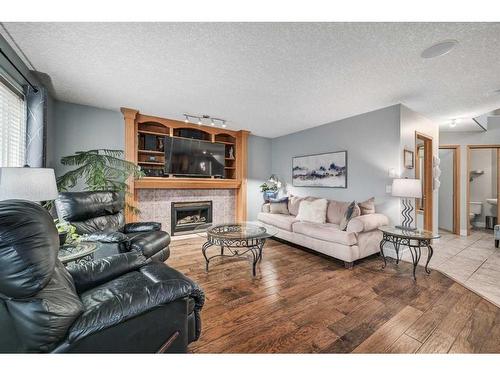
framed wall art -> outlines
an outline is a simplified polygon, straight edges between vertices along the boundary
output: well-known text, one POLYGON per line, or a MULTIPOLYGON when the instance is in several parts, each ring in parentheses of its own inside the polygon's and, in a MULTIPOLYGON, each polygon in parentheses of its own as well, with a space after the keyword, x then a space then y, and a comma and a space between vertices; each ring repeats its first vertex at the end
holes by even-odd
POLYGON ((320 187, 343 188, 347 188, 347 151, 332 152, 312 155, 292 157, 292 180, 293 186, 300 187, 320 187))
POLYGON ((413 169, 414 167, 414 152, 410 150, 406 149, 404 149, 404 167, 407 169, 413 169))

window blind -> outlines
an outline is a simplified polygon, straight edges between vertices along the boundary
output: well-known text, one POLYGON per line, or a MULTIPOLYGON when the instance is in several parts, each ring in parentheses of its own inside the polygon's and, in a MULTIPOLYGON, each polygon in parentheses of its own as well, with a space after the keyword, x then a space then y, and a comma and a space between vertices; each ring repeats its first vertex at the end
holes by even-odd
POLYGON ((24 97, 9 86, 9 84, 0 78, 0 167, 22 167, 25 163, 26 141, 26 106, 24 97))

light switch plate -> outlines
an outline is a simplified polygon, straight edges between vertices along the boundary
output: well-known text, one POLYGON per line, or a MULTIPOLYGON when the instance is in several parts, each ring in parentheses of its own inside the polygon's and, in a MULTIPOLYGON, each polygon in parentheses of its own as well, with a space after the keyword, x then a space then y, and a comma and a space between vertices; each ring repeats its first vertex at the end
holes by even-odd
POLYGON ((392 185, 386 185, 386 193, 392 193, 392 185))

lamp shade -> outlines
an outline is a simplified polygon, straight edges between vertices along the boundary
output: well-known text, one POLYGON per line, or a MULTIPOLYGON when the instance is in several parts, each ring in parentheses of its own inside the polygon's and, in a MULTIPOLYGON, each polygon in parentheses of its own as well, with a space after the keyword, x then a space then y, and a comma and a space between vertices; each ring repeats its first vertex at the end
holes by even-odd
POLYGON ((421 181, 418 179, 412 179, 406 178, 404 179, 394 179, 392 185, 392 195, 396 197, 409 198, 421 198, 422 196, 421 181))
POLYGON ((21 167, 17 168, 9 167, 2 167, 0 170, 0 200, 14 199, 18 199, 38 202, 52 200, 58 198, 58 193, 54 170, 49 168, 39 168, 21 167))

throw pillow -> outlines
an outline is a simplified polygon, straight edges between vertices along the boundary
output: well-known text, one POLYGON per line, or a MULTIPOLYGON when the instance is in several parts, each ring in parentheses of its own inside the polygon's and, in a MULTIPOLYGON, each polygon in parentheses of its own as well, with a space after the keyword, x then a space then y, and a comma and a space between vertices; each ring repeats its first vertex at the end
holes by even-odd
POLYGON ((301 201, 298 212, 297 219, 301 221, 306 221, 314 223, 324 224, 326 221, 326 214, 328 202, 326 199, 317 199, 312 201, 305 200, 301 201))
POLYGON ((358 203, 358 205, 361 211, 361 215, 363 215, 375 213, 375 198, 373 197, 361 203, 358 203))
POLYGON ((269 203, 270 211, 271 214, 284 214, 288 215, 290 214, 288 208, 288 197, 284 197, 286 198, 276 199, 270 199, 269 203))
POLYGON ((297 196, 291 195, 290 194, 288 201, 288 209, 290 214, 296 216, 298 213, 300 204, 305 198, 297 196))
POLYGON ((349 204, 342 218, 339 226, 342 231, 346 231, 348 224, 351 219, 360 215, 360 209, 356 203, 355 201, 354 201, 349 204))

